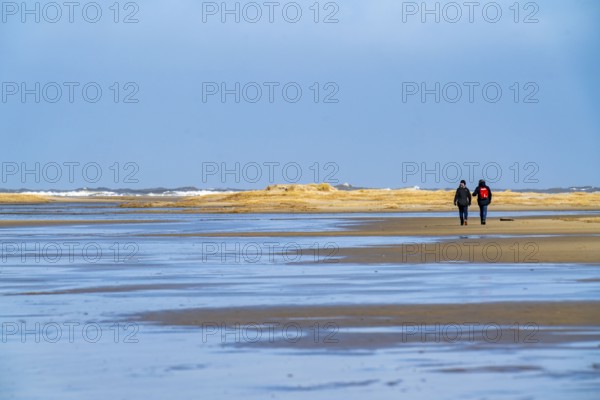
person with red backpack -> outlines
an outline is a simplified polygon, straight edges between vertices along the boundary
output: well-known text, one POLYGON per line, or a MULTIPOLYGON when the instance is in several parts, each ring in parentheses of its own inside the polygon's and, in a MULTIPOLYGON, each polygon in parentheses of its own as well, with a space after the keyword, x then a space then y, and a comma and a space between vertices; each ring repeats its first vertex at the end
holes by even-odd
POLYGON ((477 196, 477 200, 480 210, 480 214, 481 224, 484 225, 486 224, 487 210, 488 206, 491 202, 492 198, 492 192, 490 188, 486 184, 485 180, 481 179, 479 182, 478 186, 473 193, 473 196, 477 196))

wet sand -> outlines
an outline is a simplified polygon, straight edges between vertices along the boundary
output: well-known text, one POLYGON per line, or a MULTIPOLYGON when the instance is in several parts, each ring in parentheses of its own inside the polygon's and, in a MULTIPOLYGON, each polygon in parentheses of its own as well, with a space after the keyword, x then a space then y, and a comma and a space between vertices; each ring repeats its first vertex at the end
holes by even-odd
POLYGON ((586 264, 600 264, 600 236, 575 236, 539 237, 529 237, 484 239, 447 239, 433 243, 413 242, 390 246, 371 246, 363 248, 339 248, 334 256, 342 258, 338 262, 345 263, 384 264, 420 264, 458 262, 467 263, 526 263, 535 264, 539 263, 586 264))
MULTIPOLYGON (((240 237, 256 237, 275 236, 279 237, 348 236, 445 236, 468 235, 519 235, 523 236, 540 235, 581 235, 600 234, 600 216, 577 215, 567 216, 536 216, 511 218, 513 221, 502 221, 490 212, 486 226, 480 225, 475 219, 471 220, 469 226, 460 226, 457 222, 458 218, 446 217, 419 217, 351 218, 347 219, 352 225, 346 226, 344 230, 338 231, 313 231, 309 232, 297 231, 275 232, 216 232, 209 233, 203 232, 179 234, 164 234, 164 236, 240 237)), ((23 227, 32 226, 114 224, 155 223, 176 222, 176 220, 111 219, 107 220, 67 220, 54 219, 50 220, 0 220, 0 227, 23 227)))
POLYGON ((333 256, 341 257, 341 262, 374 264, 389 263, 428 263, 451 262, 503 263, 585 263, 596 264, 600 263, 600 217, 578 216, 523 217, 515 218, 511 221, 502 221, 498 218, 490 218, 485 226, 473 222, 467 226, 460 226, 455 218, 428 217, 424 218, 361 218, 351 219, 352 224, 340 231, 300 232, 231 232, 171 234, 147 234, 143 236, 206 237, 214 238, 257 237, 328 237, 335 243, 335 237, 391 237, 395 236, 408 237, 435 237, 439 239, 434 243, 427 243, 410 240, 401 245, 342 248, 337 248, 333 256), (492 237, 496 235, 508 235, 513 237, 492 237))
POLYGON ((145 284, 125 285, 109 286, 93 287, 47 291, 24 292, 12 294, 14 295, 27 296, 36 296, 89 294, 118 293, 129 293, 141 291, 164 290, 187 290, 191 289, 200 290, 204 288, 209 287, 216 284, 200 284, 196 283, 184 284, 171 284, 162 283, 158 284, 145 284))
MULTIPOLYGON (((381 328, 404 328, 464 325, 527 326, 535 331, 535 342, 519 341, 520 345, 545 344, 600 340, 600 332, 594 328, 591 334, 587 328, 600 326, 600 302, 525 302, 477 303, 473 304, 357 305, 293 306, 171 310, 134 315, 132 320, 175 326, 194 326, 204 329, 208 326, 234 325, 297 324, 305 331, 315 324, 332 324, 328 328, 335 327, 337 341, 325 343, 308 340, 294 346, 333 348, 378 348, 423 341, 419 331, 409 336, 398 332, 372 331, 381 328), (353 328, 368 328, 369 332, 355 332, 353 328)), ((486 225, 473 224, 466 226, 457 225, 457 218, 355 218, 342 231, 314 232, 256 232, 197 234, 212 237, 283 237, 306 236, 324 237, 361 236, 398 236, 434 238, 435 242, 407 243, 398 245, 339 248, 337 254, 340 263, 372 264, 413 264, 459 262, 482 264, 491 263, 532 263, 532 269, 535 263, 575 263, 600 264, 600 217, 584 215, 575 216, 519 217, 507 222, 491 217, 486 225), (456 249, 462 249, 462 256, 456 258, 456 249), (515 236, 494 238, 493 234, 515 236)), ((240 342, 237 346, 292 346, 287 340, 270 342, 240 342)), ((483 329, 473 329, 470 341, 486 345, 491 344, 483 329)), ((514 344, 516 336, 503 328, 505 335, 492 343, 514 344)))
POLYGON ((442 324, 463 323, 495 324, 503 325, 535 323, 541 326, 600 326, 600 302, 500 302, 492 303, 457 304, 375 305, 285 306, 190 309, 142 313, 136 317, 141 321, 151 321, 165 325, 200 326, 207 322, 247 325, 253 323, 284 323, 293 322, 307 326, 318 319, 327 322, 334 322, 347 327, 399 326, 405 323, 427 324, 438 323, 442 324))
MULTIPOLYGON (((320 237, 331 238, 333 244, 336 237, 436 237, 435 243, 409 240, 402 244, 393 246, 387 245, 364 247, 337 247, 333 256, 340 258, 339 262, 372 264, 407 263, 415 264, 449 262, 504 263, 581 263, 600 264, 600 217, 586 215, 517 217, 505 222, 489 216, 487 225, 483 226, 472 220, 469 226, 460 226, 454 217, 423 217, 349 218, 343 230, 334 231, 224 232, 158 233, 139 234, 143 237, 263 238, 320 237)), ((12 220, 0 221, 0 228, 37 227, 60 225, 149 224, 172 222, 168 220, 142 220, 117 219, 113 220, 12 220)))
POLYGON ((501 221, 490 212, 485 227, 474 220, 467 226, 459 226, 458 218, 446 217, 410 217, 354 218, 346 219, 352 224, 344 226, 344 230, 334 231, 296 231, 274 232, 255 231, 247 232, 223 232, 209 233, 203 232, 179 234, 179 233, 159 235, 158 236, 246 237, 311 237, 322 236, 326 237, 347 236, 449 236, 472 235, 518 235, 522 236, 541 235, 581 235, 600 234, 600 217, 581 215, 565 216, 525 217, 519 217, 507 222, 501 221))
POLYGON ((159 220, 140 220, 117 219, 113 220, 6 220, 0 221, 0 229, 5 228, 32 227, 38 227, 64 225, 94 225, 117 224, 129 224, 152 223, 165 223, 171 221, 159 220))
POLYGON ((548 346, 564 343, 599 341, 600 337, 600 315, 598 302, 504 302, 498 303, 464 304, 390 305, 353 305, 253 307, 218 309, 192 309, 142 313, 132 317, 133 321, 171 326, 196 327, 207 337, 213 335, 220 337, 226 326, 230 335, 237 330, 239 337, 234 341, 229 340, 229 344, 240 346, 342 349, 370 349, 392 347, 404 344, 443 343, 449 344, 470 343, 476 349, 481 346, 515 345, 526 346, 548 346), (275 332, 291 327, 306 335, 291 340, 277 337, 275 332), (259 337, 263 340, 244 340, 259 337), (314 336, 319 328, 319 337, 314 336))
MULTIPOLYGON (((11 255, 0 268, 5 321, 18 332, 9 335, 8 376, 24 375, 23 383, 56 380, 65 393, 73 392, 72 380, 89 386, 83 397, 104 388, 98 381, 110 381, 118 398, 120 389, 135 382, 144 389, 157 384, 171 394, 188 386, 190 398, 207 389, 212 397, 287 397, 296 393, 310 394, 313 399, 331 398, 333 389, 340 396, 434 398, 466 398, 475 395, 504 393, 506 399, 533 392, 532 398, 564 398, 579 390, 593 398, 598 385, 597 351, 600 341, 600 303, 598 299, 600 216, 596 213, 527 217, 512 213, 514 221, 500 221, 492 208, 486 227, 475 224, 460 226, 456 217, 384 215, 194 215, 202 208, 123 208, 114 203, 26 206, 22 213, 9 209, 0 227, 6 236, 20 236, 26 250, 45 241, 93 240, 107 254, 96 264, 76 252, 58 260, 28 250, 27 260, 11 255), (237 244, 277 242, 279 237, 306 247, 316 243, 338 243, 336 264, 322 263, 311 253, 296 261, 264 253, 258 262, 229 253, 237 244), (227 243, 227 257, 206 257, 202 237, 224 237, 206 241, 227 243), (136 243, 136 256, 115 258, 113 244, 136 243), (471 259, 447 260, 455 248, 488 249, 488 253, 474 252, 471 259), (54 343, 49 327, 75 326, 74 343, 64 329, 61 343, 54 343), (97 344, 83 335, 84 329, 98 327, 105 332, 97 344), (27 333, 40 323, 42 343, 27 333), (489 259, 497 248, 503 252, 499 259, 489 259), (449 392, 452 388, 465 386, 469 390, 449 392), (403 390, 413 390, 414 396, 406 396, 403 390), (81 225, 65 229, 59 225, 81 225), (313 265, 302 264, 312 258, 313 265)), ((137 397, 149 397, 156 392, 147 391, 137 397)))
MULTIPOLYGON (((481 264, 496 263, 534 263, 600 264, 600 216, 585 215, 513 217, 503 221, 494 216, 491 208, 487 225, 481 226, 473 217, 469 226, 460 226, 456 217, 367 217, 345 218, 342 229, 335 231, 297 231, 203 232, 200 220, 198 232, 184 233, 161 233, 159 226, 156 233, 139 234, 140 237, 219 237, 326 237, 335 241, 335 237, 406 237, 407 241, 397 245, 382 245, 338 248, 334 255, 339 263, 368 265, 385 264, 421 264, 457 262, 481 264)), ((596 334, 590 335, 577 333, 578 327, 600 327, 599 302, 511 302, 467 304, 365 305, 280 306, 260 307, 170 310, 132 315, 128 320, 178 326, 201 326, 206 323, 233 324, 296 323, 305 329, 316 322, 333 324, 340 329, 351 329, 340 333, 345 341, 343 346, 372 347, 398 344, 398 335, 382 332, 367 335, 350 331, 355 328, 396 328, 408 324, 492 324, 509 326, 516 324, 560 328, 541 330, 539 334, 547 342, 599 339, 596 334)), ((165 290, 202 290, 202 284, 158 284, 141 284, 24 292, 19 294, 32 296, 57 295, 77 295, 165 290)), ((0 221, 0 228, 63 225, 128 224, 169 222, 165 220, 122 220, 46 220, 0 221)), ((475 336, 482 338, 481 330, 475 336)))

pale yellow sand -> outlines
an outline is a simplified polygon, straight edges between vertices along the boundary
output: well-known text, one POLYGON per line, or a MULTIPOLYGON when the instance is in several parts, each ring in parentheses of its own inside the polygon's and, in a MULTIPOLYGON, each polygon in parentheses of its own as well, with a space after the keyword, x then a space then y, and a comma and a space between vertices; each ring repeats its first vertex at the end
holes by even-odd
MULTIPOLYGON (((0 194, 0 203, 14 203, 75 202, 106 202, 119 204, 123 207, 140 209, 173 207, 207 213, 290 213, 313 212, 323 213, 334 212, 396 212, 419 211, 442 211, 455 210, 453 204, 454 190, 439 190, 435 191, 410 189, 390 190, 375 189, 348 191, 340 191, 327 184, 312 184, 308 185, 273 185, 263 190, 178 198, 174 197, 159 198, 144 196, 77 198, 49 197, 18 194, 0 194)), ((492 209, 499 210, 600 210, 600 193, 569 193, 561 194, 517 193, 509 191, 494 192, 492 209)), ((476 201, 472 205, 476 210, 476 201)))
POLYGON ((22 204, 41 203, 45 203, 51 200, 47 197, 35 195, 6 193, 7 194, 0 194, 0 204, 22 204))
MULTIPOLYGON (((407 189, 395 190, 370 190, 340 191, 327 184, 314 185, 273 185, 264 190, 243 192, 231 194, 218 194, 183 198, 175 201, 163 200, 144 201, 140 199, 132 202, 124 202, 123 207, 169 207, 196 208, 201 212, 231 213, 270 212, 290 213, 299 212, 389 212, 412 211, 440 211, 455 210, 453 203, 454 191, 434 191, 407 189)), ((600 209, 600 193, 577 193, 555 194, 520 193, 506 191, 502 192, 494 192, 492 208, 498 210, 593 210, 600 209)), ((472 205, 476 207, 475 200, 472 205)))

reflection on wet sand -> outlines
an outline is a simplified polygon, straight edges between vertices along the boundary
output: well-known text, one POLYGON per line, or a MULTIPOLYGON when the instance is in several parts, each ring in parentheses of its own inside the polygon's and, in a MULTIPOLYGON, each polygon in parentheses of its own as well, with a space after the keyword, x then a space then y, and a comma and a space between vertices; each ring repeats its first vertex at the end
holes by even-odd
POLYGON ((3 249, 0 285, 3 351, 0 399, 121 398, 125 392, 146 400, 163 399, 175 393, 182 399, 194 399, 200 393, 211 398, 337 398, 485 398, 594 399, 600 389, 600 379, 597 353, 600 343, 599 215, 595 213, 564 215, 509 215, 513 222, 490 218, 488 225, 462 227, 448 215, 242 215, 203 216, 157 209, 144 213, 105 203, 27 206, 27 213, 3 215, 0 234, 12 247, 3 249), (261 249, 274 244, 292 243, 306 250, 335 243, 335 259, 327 263, 307 257, 293 262, 276 253, 257 259, 251 255, 236 257, 249 243, 261 249), (507 257, 495 259, 444 260, 449 245, 500 249, 507 257), (92 263, 80 254, 44 254, 45 247, 67 251, 75 242, 105 251, 105 256, 92 263), (135 244, 135 257, 113 257, 114 244, 135 244), (536 243, 536 259, 513 258, 516 241, 520 256, 527 255, 526 243, 536 243), (97 342, 82 334, 97 327, 105 334, 97 342), (51 334, 56 326, 63 327, 63 337, 51 334), (206 256, 207 243, 220 252, 206 256), (70 342, 70 326, 78 332, 70 342))

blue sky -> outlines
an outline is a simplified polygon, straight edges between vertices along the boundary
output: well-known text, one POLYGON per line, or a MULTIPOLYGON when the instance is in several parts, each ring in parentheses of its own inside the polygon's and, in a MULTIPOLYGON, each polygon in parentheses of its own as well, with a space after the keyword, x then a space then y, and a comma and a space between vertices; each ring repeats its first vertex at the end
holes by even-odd
MULTIPOLYGON (((74 10, 72 24, 65 6, 57 23, 46 21, 58 18, 51 6, 40 10, 40 22, 4 2, 0 22, 0 77, 1 187, 58 189, 101 186, 139 188, 169 186, 262 188, 270 183, 327 181, 374 187, 454 187, 457 179, 477 180, 482 176, 502 188, 543 188, 578 185, 600 185, 600 117, 599 108, 600 4, 595 0, 520 2, 517 22, 512 0, 498 2, 503 15, 494 24, 495 10, 481 1, 469 23, 468 8, 461 6, 462 18, 454 24, 445 20, 455 18, 455 10, 440 1, 440 23, 431 15, 412 14, 407 1, 367 1, 320 2, 317 24, 312 1, 279 2, 269 23, 267 7, 260 3, 263 16, 256 24, 245 21, 256 16, 249 5, 237 24, 233 15, 212 15, 209 2, 190 1, 121 3, 117 24, 111 1, 98 1, 103 15, 96 24, 84 20, 81 7, 74 10), (206 94, 207 84, 233 88, 240 83, 239 104, 234 95, 206 94), (103 90, 96 104, 84 100, 81 88, 92 81, 90 100, 97 86, 103 90), (291 83, 291 99, 299 86, 303 94, 296 103, 286 101, 281 89, 291 83), (408 95, 408 88, 435 88, 439 81, 439 103, 435 93, 408 95), (303 15, 297 23, 285 21, 282 10, 285 4, 292 20, 299 5, 303 15), (124 103, 125 95, 135 93, 136 103, 124 103), (132 13, 138 23, 123 23, 124 17, 132 13), (267 82, 273 82, 273 102, 269 101, 267 82), (256 104, 247 100, 257 99, 256 85, 264 91, 256 104), (62 95, 56 103, 48 101, 57 98, 56 85, 62 87, 62 95), (497 86, 503 91, 497 102, 492 102, 497 86), (68 85, 74 88, 73 102, 69 102, 68 85), (469 101, 468 84, 474 88, 473 102, 469 101), (89 178, 97 169, 103 173, 100 179, 89 178), (22 101, 22 84, 31 91, 22 101), (487 101, 481 89, 487 84, 489 91, 487 101), (463 90, 461 99, 457 99, 456 86, 463 90), (338 23, 322 22, 328 15, 338 23), (524 23, 528 15, 538 23, 524 23), (115 104, 116 83, 120 93, 115 104)), ((86 17, 92 21, 96 9, 88 7, 86 17)), ((36 2, 24 2, 33 10, 36 2)), ((240 9, 251 2, 240 1, 240 9)), ((436 2, 426 2, 432 10, 436 2)))

